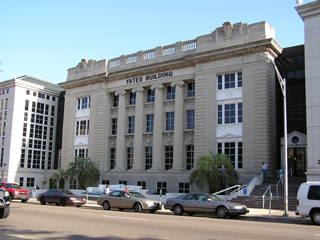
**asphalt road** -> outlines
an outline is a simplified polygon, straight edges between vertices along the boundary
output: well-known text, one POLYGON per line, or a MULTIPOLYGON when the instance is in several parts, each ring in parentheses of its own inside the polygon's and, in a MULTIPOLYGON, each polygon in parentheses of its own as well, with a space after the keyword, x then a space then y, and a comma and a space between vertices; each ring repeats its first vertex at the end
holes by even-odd
POLYGON ((144 213, 136 213, 132 211, 125 211, 121 212, 116 210, 106 211, 101 208, 73 207, 64 207, 52 205, 41 205, 16 202, 11 203, 11 213, 7 219, 0 219, 0 240, 23 239, 75 239, 79 240, 84 239, 92 239, 96 240, 105 239, 113 239, 117 240, 128 239, 137 239, 141 240, 150 239, 230 239, 244 239, 248 240, 253 239, 265 240, 288 239, 316 239, 320 240, 320 227, 309 223, 301 224, 277 222, 271 222, 262 219, 258 220, 246 219, 244 216, 237 219, 219 219, 215 216, 208 215, 178 216, 158 213, 152 214, 148 212, 144 213))

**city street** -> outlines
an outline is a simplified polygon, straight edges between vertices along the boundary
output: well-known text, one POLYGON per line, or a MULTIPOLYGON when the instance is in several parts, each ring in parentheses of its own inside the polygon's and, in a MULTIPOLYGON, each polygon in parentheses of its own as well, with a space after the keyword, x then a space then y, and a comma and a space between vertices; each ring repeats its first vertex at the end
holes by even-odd
POLYGON ((148 212, 142 213, 136 213, 132 211, 125 211, 121 212, 116 210, 106 211, 101 208, 78 207, 64 207, 52 205, 43 205, 27 203, 12 202, 11 207, 11 213, 7 219, 0 219, 0 235, 2 240, 21 239, 114 239, 198 239, 257 239, 261 240, 280 239, 320 239, 320 227, 312 225, 311 221, 300 224, 277 221, 270 221, 267 219, 257 219, 255 220, 244 217, 240 217, 236 219, 219 219, 215 216, 207 215, 181 216, 159 213, 152 214, 148 212))

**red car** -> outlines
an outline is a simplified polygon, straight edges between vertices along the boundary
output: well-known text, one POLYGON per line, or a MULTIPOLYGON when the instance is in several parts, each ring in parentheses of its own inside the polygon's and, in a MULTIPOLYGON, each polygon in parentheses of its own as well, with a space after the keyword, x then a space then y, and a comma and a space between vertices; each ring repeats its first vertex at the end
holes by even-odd
POLYGON ((19 184, 15 183, 0 182, 0 188, 2 187, 8 191, 10 195, 12 201, 14 199, 21 200, 23 203, 28 201, 30 197, 30 195, 29 191, 22 188, 19 184))

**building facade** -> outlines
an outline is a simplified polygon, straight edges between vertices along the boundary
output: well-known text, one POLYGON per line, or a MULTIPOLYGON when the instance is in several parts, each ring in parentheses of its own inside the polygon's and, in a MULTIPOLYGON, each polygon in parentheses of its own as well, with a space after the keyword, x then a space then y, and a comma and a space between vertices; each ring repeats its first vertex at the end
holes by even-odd
POLYGON ((58 157, 55 148, 58 105, 59 96, 63 90, 56 84, 50 83, 27 75, 9 80, 0 83, 0 134, 1 138, 0 157, 0 161, 1 181, 12 182, 18 183, 22 186, 31 189, 37 185, 42 188, 47 188, 48 179, 47 178, 48 172, 52 171, 57 168, 58 157))
POLYGON ((150 193, 156 193, 161 189, 166 192, 186 192, 193 189, 189 184, 189 175, 194 168, 199 157, 210 152, 227 154, 239 175, 239 182, 245 184, 256 173, 261 171, 261 162, 267 162, 270 174, 275 174, 276 162, 276 105, 275 100, 276 84, 274 64, 265 61, 265 53, 274 59, 282 50, 275 40, 275 31, 265 22, 251 24, 226 22, 220 27, 215 29, 211 34, 200 36, 193 40, 163 46, 110 60, 105 59, 100 61, 83 59, 76 67, 69 69, 67 81, 59 84, 66 90, 61 157, 61 168, 65 169, 75 156, 90 157, 101 171, 100 183, 140 185, 148 189, 150 193))
POLYGON ((304 22, 305 28, 305 62, 306 82, 305 86, 306 92, 307 120, 307 144, 308 142, 307 151, 307 168, 306 175, 308 181, 320 181, 320 104, 319 106, 320 98, 320 86, 319 82, 320 76, 320 44, 318 40, 320 37, 320 1, 315 1, 313 2, 296 7, 298 13, 304 22))

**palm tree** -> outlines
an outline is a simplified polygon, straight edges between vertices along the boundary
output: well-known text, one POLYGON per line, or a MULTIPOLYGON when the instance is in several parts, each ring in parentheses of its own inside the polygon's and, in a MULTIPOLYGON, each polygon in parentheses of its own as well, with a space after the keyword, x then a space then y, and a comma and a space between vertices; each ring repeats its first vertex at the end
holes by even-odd
POLYGON ((90 158, 84 158, 76 157, 74 162, 69 163, 68 167, 66 171, 66 175, 68 180, 71 181, 77 180, 79 189, 86 189, 86 184, 90 182, 96 181, 100 178, 100 173, 96 166, 94 162, 92 162, 90 158))
POLYGON ((51 177, 52 181, 52 185, 55 186, 56 186, 57 189, 62 188, 63 190, 66 178, 66 174, 64 169, 58 169, 60 170, 56 170, 58 171, 54 173, 51 177))
POLYGON ((226 155, 220 154, 214 154, 210 151, 207 155, 201 156, 196 163, 196 169, 192 171, 189 177, 189 181, 191 186, 195 185, 203 189, 207 187, 209 191, 209 193, 213 193, 218 191, 225 187, 225 183, 234 183, 237 179, 237 174, 234 168, 229 159, 226 155))

